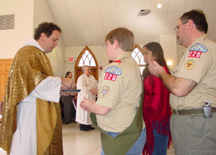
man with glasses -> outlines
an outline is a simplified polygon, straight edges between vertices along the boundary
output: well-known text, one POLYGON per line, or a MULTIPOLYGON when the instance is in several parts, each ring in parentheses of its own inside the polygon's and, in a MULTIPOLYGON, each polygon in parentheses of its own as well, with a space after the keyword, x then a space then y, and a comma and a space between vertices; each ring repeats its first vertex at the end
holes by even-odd
POLYGON ((167 74, 163 68, 154 61, 149 63, 149 69, 152 74, 161 78, 166 87, 169 89, 172 94, 170 96, 170 103, 173 110, 173 114, 171 118, 171 131, 176 154, 193 155, 205 155, 207 154, 216 155, 216 133, 215 135, 216 127, 216 83, 216 44, 207 37, 208 24, 204 13, 200 10, 192 10, 185 13, 181 16, 175 29, 177 38, 180 45, 182 45, 187 48, 174 73, 174 76, 167 74))

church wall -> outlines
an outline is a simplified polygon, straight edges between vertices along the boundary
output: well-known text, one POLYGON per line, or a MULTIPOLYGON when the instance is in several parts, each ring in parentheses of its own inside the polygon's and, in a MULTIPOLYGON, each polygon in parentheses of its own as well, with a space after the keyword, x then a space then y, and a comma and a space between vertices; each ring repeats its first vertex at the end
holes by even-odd
MULTIPOLYGON (((66 47, 65 50, 65 74, 67 71, 71 71, 74 76, 74 69, 76 61, 79 55, 85 47, 86 46, 77 46, 75 47, 66 47), (74 61, 72 62, 68 62, 68 57, 73 57, 74 59, 74 61)), ((98 68, 100 66, 102 66, 102 70, 103 69, 109 64, 109 60, 107 58, 105 49, 101 46, 88 46, 95 56, 97 60, 98 64, 98 68)), ((98 70, 98 74, 99 76, 101 72, 103 71, 99 69, 98 70)))
POLYGON ((21 0, 17 3, 14 2, 14 0, 0 0, 0 15, 8 15, 13 14, 15 15, 14 22, 14 29, 6 30, 0 30, 0 59, 4 59, 13 58, 20 47, 29 40, 33 33, 32 29, 33 25, 33 0, 21 0))
MULTIPOLYGON (((51 12, 51 10, 48 4, 48 1, 46 0, 34 0, 34 14, 33 27, 36 28, 40 23, 45 22, 54 22, 55 24, 55 20, 51 12)), ((59 45, 51 52, 53 53, 48 53, 47 56, 49 57, 54 73, 55 76, 59 76, 63 77, 64 75, 64 67, 65 69, 64 60, 64 54, 65 50, 64 45, 62 38, 60 38, 59 43, 59 45)))

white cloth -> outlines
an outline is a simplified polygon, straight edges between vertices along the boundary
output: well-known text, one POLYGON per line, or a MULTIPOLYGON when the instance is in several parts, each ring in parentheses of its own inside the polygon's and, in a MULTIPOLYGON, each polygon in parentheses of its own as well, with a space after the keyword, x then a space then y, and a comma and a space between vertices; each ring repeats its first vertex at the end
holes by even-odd
POLYGON ((85 100, 84 99, 84 97, 95 101, 96 97, 96 96, 91 93, 90 91, 93 87, 97 88, 97 82, 93 75, 89 75, 89 77, 84 74, 83 74, 78 78, 77 85, 77 89, 81 89, 82 90, 78 93, 77 104, 76 118, 76 122, 77 122, 81 124, 90 125, 92 124, 90 117, 90 113, 82 109, 80 106, 81 101, 85 100))
MULTIPOLYGON (((43 100, 55 102, 59 102, 60 97, 61 79, 58 77, 51 77, 49 76, 38 84, 36 88, 23 100, 18 104, 17 115, 17 128, 14 134, 13 135, 11 147, 11 151, 10 155, 37 155, 37 141, 36 120, 36 98, 39 98, 43 100)), ((24 45, 31 45, 36 47, 44 51, 37 42, 33 39, 28 43, 24 45)))
POLYGON ((61 79, 58 77, 48 77, 40 83, 32 92, 31 94, 19 103, 17 113, 17 128, 14 134, 13 135, 11 149, 11 155, 36 155, 37 153, 37 141, 36 120, 36 98, 39 98, 43 100, 55 102, 59 102, 60 95, 61 79))
POLYGON ((27 46, 34 46, 38 48, 42 51, 45 52, 44 50, 35 39, 31 38, 33 39, 30 39, 27 43, 22 46, 22 47, 27 46))

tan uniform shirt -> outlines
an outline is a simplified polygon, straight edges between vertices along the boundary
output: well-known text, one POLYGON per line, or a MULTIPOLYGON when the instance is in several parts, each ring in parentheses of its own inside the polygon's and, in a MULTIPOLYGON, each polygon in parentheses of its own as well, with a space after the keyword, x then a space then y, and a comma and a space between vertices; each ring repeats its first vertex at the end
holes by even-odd
POLYGON ((185 52, 177 68, 174 72, 175 77, 180 77, 193 80, 197 82, 197 84, 193 90, 187 95, 183 97, 178 97, 172 94, 170 94, 170 103, 172 108, 175 109, 181 110, 186 109, 198 109, 202 107, 205 102, 210 102, 212 106, 212 107, 216 107, 216 44, 208 38, 206 34, 198 38, 185 52))
POLYGON ((101 74, 98 86, 99 89, 98 94, 98 99, 96 104, 107 107, 111 108, 111 111, 105 115, 96 115, 98 124, 104 131, 115 132, 121 132, 127 128, 132 122, 136 113, 138 107, 139 107, 142 90, 142 83, 141 76, 139 71, 138 66, 134 59, 131 56, 131 52, 126 52, 116 59, 113 63, 109 64, 101 74))

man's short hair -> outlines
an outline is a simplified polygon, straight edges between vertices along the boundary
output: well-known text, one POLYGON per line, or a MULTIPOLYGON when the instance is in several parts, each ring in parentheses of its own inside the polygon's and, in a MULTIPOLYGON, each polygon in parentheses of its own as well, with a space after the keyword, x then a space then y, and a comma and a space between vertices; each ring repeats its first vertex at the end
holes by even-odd
POLYGON ((129 30, 125 28, 117 28, 113 30, 108 33, 105 38, 105 42, 107 42, 109 40, 112 45, 116 39, 117 40, 121 49, 125 51, 132 51, 133 49, 134 41, 134 37, 133 33, 129 30))
POLYGON ((56 24, 55 24, 51 22, 52 23, 44 22, 40 24, 39 25, 35 30, 34 37, 35 40, 38 40, 40 38, 41 34, 41 33, 45 33, 45 34, 48 38, 52 33, 55 29, 56 30, 60 32, 61 32, 60 26, 59 28, 56 24))
POLYGON ((91 68, 89 67, 91 66, 85 65, 82 67, 82 72, 84 72, 87 67, 91 68))
POLYGON ((208 29, 208 25, 204 12, 201 10, 193 10, 189 11, 183 14, 179 19, 181 19, 182 24, 183 23, 185 23, 189 20, 192 20, 194 23, 197 29, 202 32, 202 31, 206 33, 207 33, 208 29))

